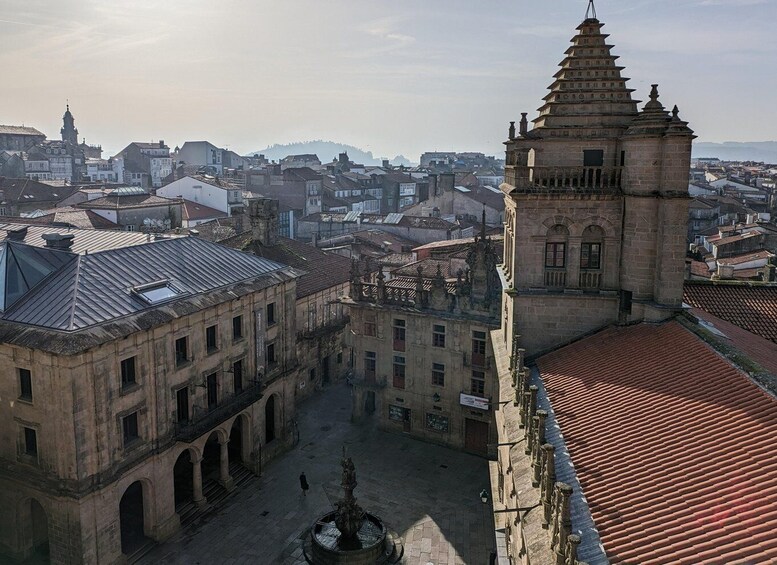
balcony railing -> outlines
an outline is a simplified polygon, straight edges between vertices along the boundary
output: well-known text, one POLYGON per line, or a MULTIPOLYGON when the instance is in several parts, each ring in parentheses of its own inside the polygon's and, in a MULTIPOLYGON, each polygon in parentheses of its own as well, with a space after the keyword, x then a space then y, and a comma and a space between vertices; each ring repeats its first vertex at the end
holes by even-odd
POLYGON ((174 430, 174 438, 178 441, 190 443, 205 433, 246 408, 263 397, 262 391, 265 386, 261 383, 256 383, 245 388, 239 393, 228 398, 222 399, 222 403, 212 410, 204 411, 194 415, 194 419, 188 422, 176 422, 174 430))
POLYGON ((586 271, 584 270, 580 272, 579 279, 579 284, 580 288, 585 289, 599 289, 601 284, 601 271, 586 271))
POLYGON ((621 187, 622 173, 622 167, 555 167, 533 166, 506 166, 505 181, 516 188, 520 192, 545 192, 549 191, 603 193, 616 192, 621 187))
POLYGON ((566 269, 561 269, 545 268, 545 286, 551 288, 562 288, 566 286, 566 269))

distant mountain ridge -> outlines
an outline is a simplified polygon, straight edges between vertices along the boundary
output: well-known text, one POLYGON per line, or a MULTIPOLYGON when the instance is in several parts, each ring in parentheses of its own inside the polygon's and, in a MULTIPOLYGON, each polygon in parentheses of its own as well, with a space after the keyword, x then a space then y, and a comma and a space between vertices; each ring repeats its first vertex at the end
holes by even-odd
MULTIPOLYGON (((315 140, 314 141, 300 142, 285 144, 275 144, 264 149, 251 152, 247 155, 262 154, 271 161, 278 161, 289 155, 308 154, 316 154, 322 163, 332 162, 341 152, 346 152, 352 162, 368 165, 381 165, 383 158, 375 157, 371 151, 366 151, 354 146, 331 141, 315 140)), ((413 166, 412 162, 402 155, 398 155, 389 162, 395 166, 413 166)))
POLYGON ((725 142, 721 143, 699 142, 694 142, 692 153, 693 157, 708 157, 712 158, 716 157, 724 161, 752 161, 770 163, 772 164, 777 163, 777 141, 765 141, 761 142, 725 142))

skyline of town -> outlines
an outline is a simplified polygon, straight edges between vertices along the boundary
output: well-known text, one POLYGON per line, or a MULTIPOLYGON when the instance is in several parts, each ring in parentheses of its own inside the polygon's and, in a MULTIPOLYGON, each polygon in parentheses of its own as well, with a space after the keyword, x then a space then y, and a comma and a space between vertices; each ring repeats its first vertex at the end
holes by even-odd
MULTIPOLYGON (((88 142, 101 144, 109 155, 117 152, 130 140, 208 139, 243 154, 277 143, 327 138, 361 147, 382 158, 402 154, 412 159, 427 150, 477 151, 500 155, 508 119, 518 119, 520 111, 536 117, 536 101, 546 94, 551 78, 549 71, 559 62, 558 46, 585 12, 585 1, 563 0, 549 8, 538 3, 512 5, 501 1, 485 12, 463 4, 401 4, 389 17, 381 4, 328 3, 326 9, 305 1, 283 5, 235 3, 227 11, 216 7, 142 3, 122 7, 65 2, 43 9, 13 0, 4 0, 5 14, 0 20, 0 60, 8 77, 6 123, 25 123, 51 135, 58 130, 62 108, 68 99, 88 142), (296 15, 303 12, 312 16, 297 20, 296 15)), ((775 14, 775 4, 756 0, 616 3, 602 0, 595 5, 623 65, 629 68, 636 99, 646 100, 651 82, 658 82, 663 95, 675 100, 703 142, 771 140, 776 124, 766 93, 774 89, 774 77, 755 73, 775 58, 777 43, 767 27, 775 14), (758 77, 748 89, 741 88, 742 77, 758 77)))

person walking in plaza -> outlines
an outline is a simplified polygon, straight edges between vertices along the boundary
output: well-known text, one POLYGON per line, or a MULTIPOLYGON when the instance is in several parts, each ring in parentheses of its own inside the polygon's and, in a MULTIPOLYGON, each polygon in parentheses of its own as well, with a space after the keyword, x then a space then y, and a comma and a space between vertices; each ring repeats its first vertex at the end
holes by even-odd
POLYGON ((302 490, 302 495, 305 496, 309 488, 309 484, 308 483, 304 472, 303 471, 299 477, 300 486, 302 490))

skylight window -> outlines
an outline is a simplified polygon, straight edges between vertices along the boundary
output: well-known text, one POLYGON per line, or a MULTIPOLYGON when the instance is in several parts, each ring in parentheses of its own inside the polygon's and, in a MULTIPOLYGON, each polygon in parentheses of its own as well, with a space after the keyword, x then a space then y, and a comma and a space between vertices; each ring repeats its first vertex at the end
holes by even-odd
POLYGON ((182 293, 181 291, 171 284, 169 280, 163 280, 131 288, 131 292, 149 304, 155 304, 173 299, 182 293))

